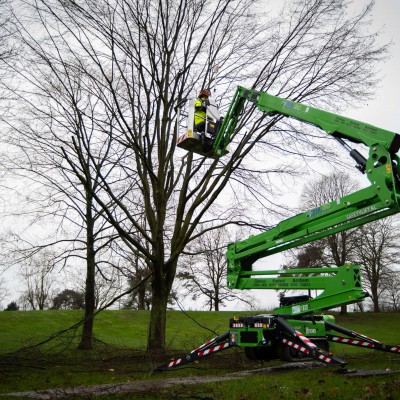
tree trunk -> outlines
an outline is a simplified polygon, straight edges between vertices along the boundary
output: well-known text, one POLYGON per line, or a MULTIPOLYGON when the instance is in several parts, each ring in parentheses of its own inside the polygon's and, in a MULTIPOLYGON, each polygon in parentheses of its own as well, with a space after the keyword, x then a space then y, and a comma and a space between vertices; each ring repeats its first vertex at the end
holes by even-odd
POLYGON ((151 354, 165 354, 166 328, 166 315, 169 296, 174 278, 174 273, 176 270, 176 264, 174 265, 159 265, 153 266, 152 285, 152 297, 149 327, 147 348, 147 352, 151 354), (168 272, 167 276, 163 274, 163 270, 168 272))
MULTIPOLYGON (((145 297, 146 299, 146 284, 142 284, 138 289, 138 294, 137 292, 138 300, 138 310, 145 310, 146 308, 145 297)), ((141 279, 144 279, 142 278, 144 277, 140 276, 141 279)))
POLYGON ((147 352, 151 354, 159 354, 161 355, 165 353, 166 312, 168 299, 168 295, 166 295, 161 291, 158 293, 153 290, 152 299, 152 306, 150 316, 148 339, 147 348, 147 352))
POLYGON ((341 306, 340 315, 347 315, 348 311, 347 310, 347 305, 343 305, 341 306))
POLYGON ((92 213, 92 199, 90 195, 88 196, 86 208, 87 228, 87 264, 85 294, 85 320, 83 326, 80 343, 78 348, 84 350, 89 350, 93 348, 93 316, 96 308, 95 299, 95 270, 96 262, 95 264, 94 231, 94 223, 92 213))
POLYGON ((378 294, 378 288, 376 287, 372 287, 371 290, 372 294, 373 310, 375 312, 380 312, 380 308, 378 294))
POLYGON ((89 350, 93 348, 93 316, 95 309, 95 265, 94 260, 87 259, 87 273, 85 291, 85 320, 83 326, 80 343, 78 348, 84 350, 89 350))
POLYGON ((219 294, 218 287, 215 291, 214 304, 215 311, 219 311, 220 300, 219 299, 219 294))

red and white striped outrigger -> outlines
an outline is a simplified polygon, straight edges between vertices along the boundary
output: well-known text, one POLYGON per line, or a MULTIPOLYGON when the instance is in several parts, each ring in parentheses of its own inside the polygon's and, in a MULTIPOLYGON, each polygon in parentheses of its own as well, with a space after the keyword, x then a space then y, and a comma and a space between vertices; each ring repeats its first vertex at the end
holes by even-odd
POLYGON ((191 363, 201 358, 220 352, 229 348, 234 345, 229 342, 230 331, 216 337, 210 340, 193 350, 185 356, 177 359, 172 360, 169 362, 156 368, 155 371, 162 371, 171 368, 181 366, 186 364, 191 363))
MULTIPOLYGON (((395 346, 385 344, 369 337, 356 332, 342 327, 327 321, 325 321, 325 326, 327 331, 335 331, 348 336, 348 337, 335 336, 327 333, 326 338, 328 341, 376 350, 400 354, 400 346, 399 344, 395 346)), ((295 339, 290 341, 287 337, 282 339, 283 343, 318 360, 328 364, 347 364, 342 361, 328 352, 319 348, 309 339, 299 332, 294 330, 284 319, 279 317, 275 320, 295 339)))
POLYGON ((343 366, 347 363, 337 357, 333 356, 330 352, 320 348, 311 340, 305 336, 300 332, 296 330, 290 325, 286 322, 284 318, 277 316, 276 319, 277 324, 281 327, 286 334, 291 336, 292 340, 286 337, 282 337, 282 343, 288 346, 292 347, 301 352, 307 355, 312 358, 327 364, 334 364, 343 366))
MULTIPOLYGON (((332 353, 321 348, 310 339, 294 328, 287 322, 283 316, 277 315, 273 315, 273 320, 277 328, 277 334, 283 344, 305 354, 309 357, 329 365, 339 365, 343 367, 348 363, 333 355, 332 353)), ((185 356, 173 360, 155 369, 155 371, 161 371, 191 363, 199 359, 228 349, 237 345, 237 338, 234 337, 238 333, 231 330, 210 340, 193 350, 185 356)), ((388 352, 400 354, 400 345, 393 346, 385 344, 361 334, 339 326, 325 320, 326 330, 330 332, 336 331, 349 337, 335 336, 332 333, 326 334, 326 340, 338 343, 344 344, 388 352)))
POLYGON ((346 335, 350 337, 335 336, 327 333, 327 339, 330 341, 343 344, 376 350, 381 351, 395 353, 400 354, 400 346, 399 344, 395 346, 385 344, 369 337, 356 332, 352 331, 329 322, 324 322, 328 330, 332 330, 346 335))

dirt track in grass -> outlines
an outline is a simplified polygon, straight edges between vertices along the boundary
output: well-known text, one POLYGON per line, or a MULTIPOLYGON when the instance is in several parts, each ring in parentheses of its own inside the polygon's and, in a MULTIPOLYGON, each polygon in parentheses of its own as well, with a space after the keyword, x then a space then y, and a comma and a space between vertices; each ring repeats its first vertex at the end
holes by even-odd
POLYGON ((145 393, 147 394, 156 393, 163 389, 175 386, 183 387, 191 385, 220 382, 236 379, 241 379, 247 376, 260 373, 276 372, 301 368, 309 368, 324 367, 320 362, 308 362, 306 363, 291 363, 278 366, 243 371, 231 373, 227 376, 202 376, 145 380, 111 384, 103 384, 84 387, 82 386, 70 388, 33 391, 10 393, 4 394, 0 396, 4 396, 20 398, 41 399, 45 400, 50 399, 64 399, 76 397, 92 397, 106 395, 127 394, 125 393, 136 394, 145 393))
MULTIPOLYGON (((219 382, 243 378, 250 375, 277 372, 281 372, 296 369, 321 368, 325 366, 318 362, 296 362, 272 367, 255 369, 232 373, 227 376, 208 376, 188 377, 146 380, 111 384, 103 384, 84 387, 79 387, 60 389, 23 392, 3 394, 2 396, 21 398, 41 399, 45 400, 50 399, 62 399, 82 397, 86 397, 91 398, 104 395, 139 394, 144 394, 159 393, 161 390, 176 386, 181 388, 192 385, 219 382)), ((348 371, 349 375, 353 377, 400 373, 400 370, 384 371, 386 370, 362 370, 358 371, 348 371)))

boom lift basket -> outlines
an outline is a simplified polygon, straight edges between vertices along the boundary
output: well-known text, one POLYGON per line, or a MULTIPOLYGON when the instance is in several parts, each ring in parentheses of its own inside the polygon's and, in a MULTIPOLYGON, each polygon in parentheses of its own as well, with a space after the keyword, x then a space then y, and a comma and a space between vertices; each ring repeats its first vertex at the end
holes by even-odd
MULTIPOLYGON (((195 98, 188 99, 188 108, 185 133, 177 137, 177 146, 181 148, 209 158, 218 159, 222 154, 216 154, 213 147, 214 139, 218 131, 220 124, 220 114, 214 100, 210 98, 206 110, 206 117, 205 121, 206 123, 205 132, 197 132, 194 126, 195 102, 195 98)), ((226 148, 223 154, 227 154, 228 150, 226 148)))

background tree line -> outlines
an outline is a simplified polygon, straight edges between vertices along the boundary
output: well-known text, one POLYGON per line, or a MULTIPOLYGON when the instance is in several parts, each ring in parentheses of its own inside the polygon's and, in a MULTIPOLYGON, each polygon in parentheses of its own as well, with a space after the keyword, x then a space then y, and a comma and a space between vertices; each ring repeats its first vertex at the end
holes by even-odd
MULTIPOLYGON (((399 245, 397 241, 399 227, 394 217, 379 221, 361 227, 334 235, 292 251, 292 255, 286 267, 294 268, 342 266, 349 262, 361 264, 364 288, 370 293, 370 305, 359 304, 359 310, 384 311, 398 311, 400 298, 399 257, 399 245)), ((217 311, 229 301, 239 300, 250 308, 258 308, 257 299, 245 292, 237 292, 226 289, 226 244, 235 240, 225 228, 214 231, 210 231, 199 239, 182 257, 182 261, 177 277, 180 284, 180 290, 174 290, 170 298, 170 306, 180 306, 180 298, 190 297, 194 302, 202 300, 205 308, 217 311)), ((27 288, 18 301, 9 303, 5 310, 28 309, 83 309, 85 305, 84 297, 85 289, 81 283, 79 290, 65 289, 61 290, 54 287, 57 282, 50 264, 55 256, 48 253, 34 260, 29 268, 24 269, 20 278, 27 288)), ((347 174, 333 173, 306 184, 301 197, 301 209, 308 210, 339 198, 356 191, 360 186, 347 174)), ((151 303, 151 289, 149 284, 139 287, 119 304, 119 308, 137 309, 141 310, 150 309, 151 303)), ((102 286, 112 286, 112 280, 105 281, 98 278, 96 285, 100 286, 96 292, 96 309, 111 299, 115 293, 102 292, 102 286)), ((125 282, 133 287, 146 275, 146 271, 137 267, 136 274, 128 277, 125 282)), ((342 307, 342 313, 347 312, 347 307, 342 307)), ((118 281, 113 277, 114 285, 118 285, 118 281)), ((135 266, 135 260, 130 260, 131 264, 135 266)), ((119 287, 116 292, 121 291, 123 287, 119 287)))

